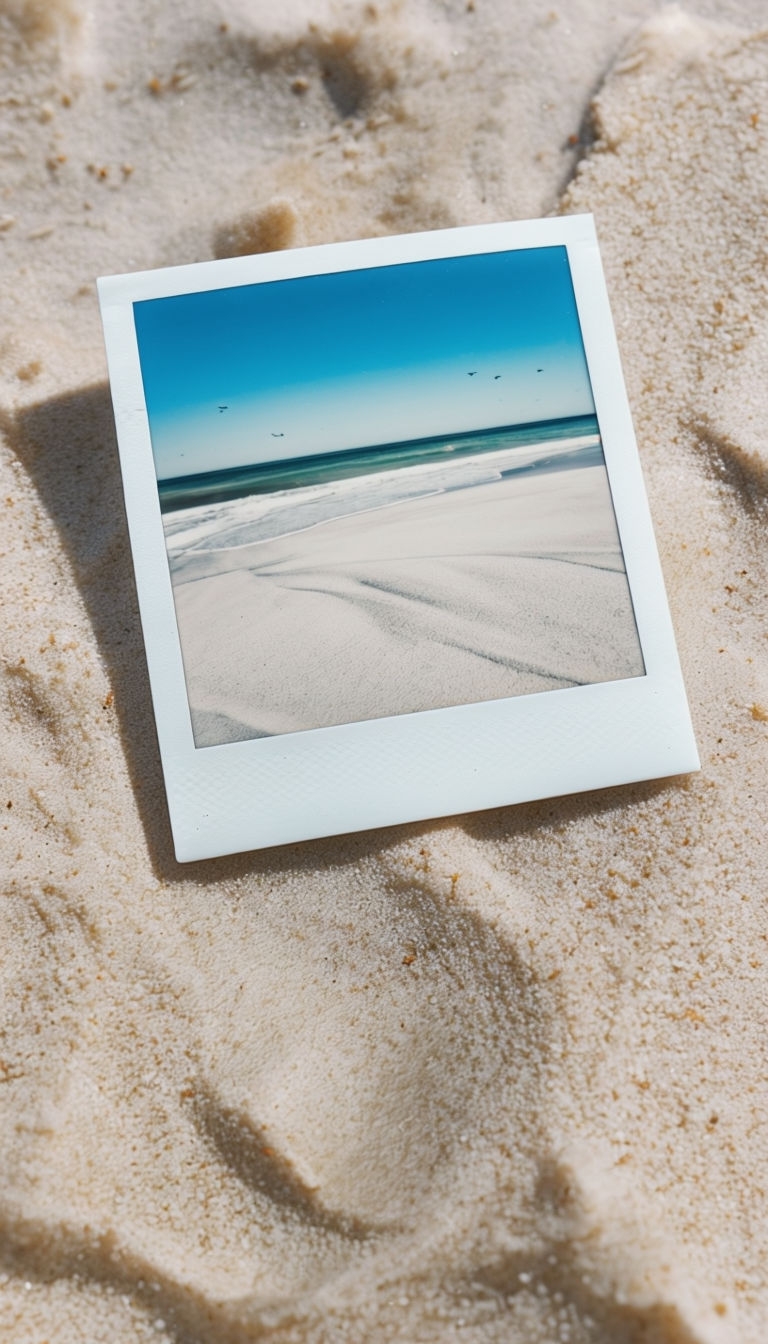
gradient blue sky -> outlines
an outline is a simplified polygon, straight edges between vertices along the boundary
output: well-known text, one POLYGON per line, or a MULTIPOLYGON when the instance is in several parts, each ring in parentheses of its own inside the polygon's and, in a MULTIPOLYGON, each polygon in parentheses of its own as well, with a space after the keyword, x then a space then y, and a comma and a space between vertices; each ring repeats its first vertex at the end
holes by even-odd
POLYGON ((592 412, 594 408, 565 247, 552 247, 449 258, 235 287, 137 302, 134 314, 156 468, 159 479, 303 455, 592 412))

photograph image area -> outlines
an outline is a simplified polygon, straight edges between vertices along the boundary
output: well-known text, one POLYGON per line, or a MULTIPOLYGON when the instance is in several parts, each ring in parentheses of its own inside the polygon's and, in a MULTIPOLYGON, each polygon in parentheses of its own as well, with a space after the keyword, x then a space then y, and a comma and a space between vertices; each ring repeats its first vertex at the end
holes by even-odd
POLYGON ((550 246, 349 270, 146 300, 133 304, 137 338, 195 746, 201 747, 641 676, 644 666, 613 508, 565 246, 550 246))

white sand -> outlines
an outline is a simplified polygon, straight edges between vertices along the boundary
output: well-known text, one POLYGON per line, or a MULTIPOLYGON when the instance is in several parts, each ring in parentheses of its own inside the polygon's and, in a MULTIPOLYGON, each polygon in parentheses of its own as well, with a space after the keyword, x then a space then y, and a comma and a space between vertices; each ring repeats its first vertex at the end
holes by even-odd
POLYGON ((768 663, 766 652, 766 253, 768 41, 763 0, 698 0, 689 18, 645 0, 578 0, 547 10, 531 0, 362 5, 138 0, 135 5, 0 0, 1 499, 3 503, 3 902, 0 969, 0 1338, 21 1344, 165 1340, 198 1344, 468 1341, 488 1344, 764 1344, 768 1314, 766 1066, 768 663), (700 776, 180 868, 171 856, 122 512, 93 280, 96 273, 203 258, 228 251, 520 216, 557 209, 594 209, 703 764, 700 776), (568 145, 585 130, 594 90, 596 143, 568 145))
POLYGON ((604 467, 592 466, 502 479, 339 518, 281 537, 217 551, 208 532, 205 552, 177 570, 174 597, 197 746, 641 675, 644 671, 604 467))

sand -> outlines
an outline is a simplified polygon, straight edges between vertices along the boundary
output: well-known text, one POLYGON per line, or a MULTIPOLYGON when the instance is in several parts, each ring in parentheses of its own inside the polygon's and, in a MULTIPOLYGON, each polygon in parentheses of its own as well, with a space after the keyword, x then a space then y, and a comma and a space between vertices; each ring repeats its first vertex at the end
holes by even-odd
POLYGON ((604 466, 541 471, 446 491, 340 517, 272 539, 216 550, 211 508, 203 507, 206 551, 181 554, 174 569, 174 598, 195 739, 197 747, 643 675, 644 667, 604 466))
POLYGON ((644 0, 508 6, 499 1, 363 5, 219 3, 52 4, 2 0, 0 425, 3 516, 3 880, 0 1081, 0 1338, 15 1342, 470 1341, 474 1344, 763 1344, 767 1324, 765 787, 768 776, 768 667, 766 657, 766 251, 768 42, 762 0, 701 0, 683 14, 644 0), (185 867, 172 859, 128 554, 93 279, 98 274, 264 247, 563 211, 594 210, 703 768, 700 775, 185 867))

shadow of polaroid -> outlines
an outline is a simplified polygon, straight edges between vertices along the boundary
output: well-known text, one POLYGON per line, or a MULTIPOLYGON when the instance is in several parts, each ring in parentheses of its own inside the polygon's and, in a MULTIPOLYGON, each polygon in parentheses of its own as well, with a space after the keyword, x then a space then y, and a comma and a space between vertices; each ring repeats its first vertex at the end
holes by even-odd
POLYGON ((153 865, 166 876, 169 869, 180 870, 174 859, 135 589, 110 394, 104 383, 32 405, 19 412, 8 425, 12 446, 37 489, 41 502, 56 526, 89 615, 114 694, 118 726, 153 865))
POLYGON ((692 775, 677 775, 619 785, 531 801, 464 815, 460 819, 461 827, 469 837, 478 841, 503 842, 550 829, 558 830, 570 824, 577 824, 587 817, 610 819, 612 814, 620 812, 626 813, 667 794, 691 787, 692 775))

